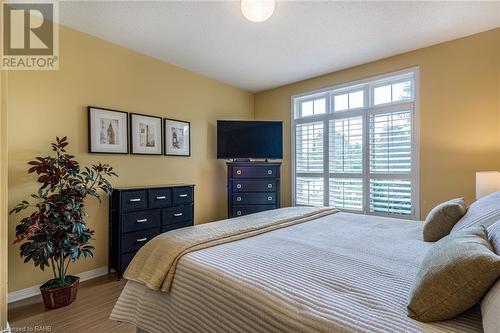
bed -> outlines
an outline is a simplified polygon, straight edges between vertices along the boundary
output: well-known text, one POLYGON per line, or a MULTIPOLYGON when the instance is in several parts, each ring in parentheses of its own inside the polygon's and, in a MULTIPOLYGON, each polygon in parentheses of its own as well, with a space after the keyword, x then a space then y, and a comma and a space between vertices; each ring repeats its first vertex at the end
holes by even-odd
MULTIPOLYGON (((177 332, 419 332, 482 332, 481 315, 478 306, 452 320, 428 324, 421 323, 406 316, 407 299, 423 256, 433 243, 422 242, 422 222, 338 212, 253 236, 205 248, 183 255, 178 262, 174 277, 169 291, 152 290, 140 282, 128 281, 111 314, 111 319, 131 323, 137 327, 139 332, 177 332)), ((301 214, 309 208, 294 207, 260 213, 213 223, 231 223, 240 219, 247 221, 269 218, 281 214, 301 214)))

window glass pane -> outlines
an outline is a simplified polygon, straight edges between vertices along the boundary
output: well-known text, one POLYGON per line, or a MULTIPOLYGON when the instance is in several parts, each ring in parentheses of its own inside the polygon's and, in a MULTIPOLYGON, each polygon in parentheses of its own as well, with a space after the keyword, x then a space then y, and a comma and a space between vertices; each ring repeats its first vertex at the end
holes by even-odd
POLYGON ((330 172, 335 173, 361 173, 363 168, 363 139, 362 116, 349 118, 331 120, 329 124, 329 162, 330 172))
POLYGON ((411 81, 407 81, 405 82, 397 83, 392 85, 392 101, 394 102, 407 100, 411 99, 411 81))
POLYGON ((346 110, 349 108, 348 99, 348 94, 344 94, 342 95, 337 95, 334 97, 335 111, 339 111, 346 110))
POLYGON ((370 179, 370 212, 378 212, 405 215, 410 215, 412 212, 411 197, 411 181, 407 180, 393 179, 370 179))
POLYGON ((295 139, 296 143, 296 172, 301 173, 323 173, 323 122, 313 122, 315 123, 298 124, 296 127, 296 135, 295 139))
POLYGON ((326 100, 327 99, 323 98, 314 101, 314 114, 322 114, 326 112, 326 100))
POLYGON ((374 105, 382 104, 386 103, 390 103, 392 99, 391 96, 391 85, 387 85, 380 87, 374 88, 374 105))
POLYGON ((301 105, 301 116, 303 117, 313 115, 313 102, 311 101, 306 101, 308 102, 303 102, 301 105))
POLYGON ((361 211, 363 203, 363 185, 362 187, 363 180, 360 178, 333 178, 329 180, 329 205, 341 209, 345 209, 361 211))
POLYGON ((407 173, 411 172, 411 111, 406 111, 400 111, 370 115, 369 125, 370 129, 370 173, 407 173))
POLYGON ((364 107, 364 93, 362 90, 353 93, 349 93, 349 109, 364 107))
POLYGON ((324 186, 322 177, 296 177, 296 205, 324 206, 323 196, 324 186))

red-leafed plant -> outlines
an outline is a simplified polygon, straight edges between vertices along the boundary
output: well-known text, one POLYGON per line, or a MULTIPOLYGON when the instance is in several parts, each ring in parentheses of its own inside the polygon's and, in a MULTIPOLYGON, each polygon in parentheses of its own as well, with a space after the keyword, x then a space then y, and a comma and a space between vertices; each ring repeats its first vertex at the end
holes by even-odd
POLYGON ((56 156, 39 157, 28 163, 30 167, 28 173, 35 173, 39 176, 37 180, 41 185, 37 193, 31 195, 32 203, 25 201, 20 202, 10 213, 18 213, 28 208, 35 209, 32 213, 21 220, 16 227, 16 239, 13 243, 22 243, 19 251, 25 262, 32 260, 35 266, 43 270, 47 267, 51 267, 55 277, 46 284, 48 288, 64 286, 74 282, 71 276, 67 276, 69 264, 81 258, 93 256, 94 247, 89 243, 94 233, 86 224, 85 219, 88 215, 85 209, 84 198, 91 196, 100 200, 99 189, 109 196, 113 188, 106 177, 117 176, 110 165, 100 163, 81 169, 79 164, 72 155, 67 154, 65 149, 68 144, 66 136, 62 139, 56 138, 56 142, 52 143, 52 150, 56 156))

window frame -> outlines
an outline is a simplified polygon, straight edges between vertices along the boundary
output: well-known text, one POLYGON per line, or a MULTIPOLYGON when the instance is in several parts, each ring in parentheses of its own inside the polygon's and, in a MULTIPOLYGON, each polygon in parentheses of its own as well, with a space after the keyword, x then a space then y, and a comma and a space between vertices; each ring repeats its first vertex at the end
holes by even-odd
POLYGON ((297 104, 297 108, 293 111, 295 113, 291 116, 294 118, 294 116, 298 114, 300 115, 302 112, 302 104, 308 102, 313 102, 313 114, 308 116, 301 116, 300 119, 309 119, 312 117, 318 116, 322 116, 327 113, 328 113, 329 103, 330 103, 329 98, 329 94, 327 93, 324 93, 320 94, 314 94, 313 96, 309 96, 306 98, 301 99, 297 104), (314 101, 317 100, 325 98, 325 113, 321 114, 315 114, 314 111, 314 101))
POLYGON ((341 209, 342 211, 363 214, 405 219, 420 219, 420 127, 419 104, 419 67, 415 66, 397 71, 328 87, 291 96, 291 167, 291 183, 292 205, 296 207, 296 177, 307 176, 305 175, 322 177, 324 182, 323 191, 323 200, 325 206, 329 205, 329 184, 331 178, 361 178, 363 182, 363 211, 341 209), (410 174, 403 173, 399 175, 381 173, 371 174, 369 170, 370 163, 369 134, 368 128, 370 115, 380 113, 405 110, 412 109, 411 118, 412 129, 411 134, 411 166, 412 170, 410 174), (354 173, 336 173, 330 172, 329 159, 329 134, 330 120, 350 118, 357 116, 362 116, 363 140, 363 166, 361 174, 354 173), (390 213, 370 212, 370 179, 378 179, 376 178, 411 180, 411 194, 412 212, 408 215, 401 215, 390 213), (323 120, 323 173, 296 173, 296 142, 295 133, 297 124, 314 122, 323 120), (407 100, 374 105, 374 88, 381 86, 407 81, 409 77, 412 81, 412 100, 407 100), (354 92, 364 90, 364 106, 360 108, 349 109, 340 111, 334 111, 334 97, 341 94, 354 92), (300 114, 297 114, 299 104, 306 100, 313 100, 326 96, 326 113, 298 118, 300 114))

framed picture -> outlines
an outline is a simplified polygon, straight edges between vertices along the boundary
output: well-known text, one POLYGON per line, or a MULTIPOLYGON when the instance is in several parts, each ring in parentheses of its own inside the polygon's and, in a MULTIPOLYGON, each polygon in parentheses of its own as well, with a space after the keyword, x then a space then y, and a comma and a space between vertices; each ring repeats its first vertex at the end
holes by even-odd
POLYGON ((88 108, 88 127, 89 137, 88 144, 90 153, 103 153, 128 154, 128 113, 126 112, 90 106, 88 108))
POLYGON ((190 122, 183 121, 171 119, 164 119, 165 143, 165 155, 174 156, 190 156, 190 122))
POLYGON ((130 121, 131 143, 130 147, 132 154, 155 155, 162 155, 163 151, 162 148, 163 144, 162 139, 162 118, 160 117, 150 116, 132 113, 130 113, 130 121))

